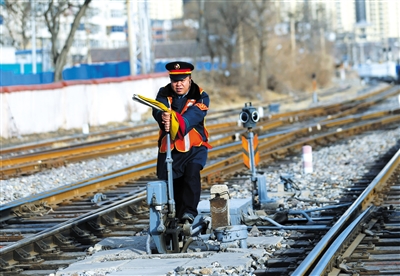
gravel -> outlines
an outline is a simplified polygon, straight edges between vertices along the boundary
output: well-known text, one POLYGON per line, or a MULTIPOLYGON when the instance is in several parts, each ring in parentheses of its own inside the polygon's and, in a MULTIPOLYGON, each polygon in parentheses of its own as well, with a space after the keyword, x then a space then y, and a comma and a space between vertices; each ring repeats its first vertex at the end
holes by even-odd
MULTIPOLYGON (((267 171, 267 184, 272 192, 278 191, 278 185, 283 183, 282 176, 290 178, 294 184, 285 186, 287 191, 293 191, 298 194, 295 198, 302 200, 298 204, 312 208, 316 207, 322 203, 335 203, 339 198, 343 188, 347 188, 368 172, 368 166, 374 163, 377 156, 384 154, 393 147, 400 149, 400 127, 393 130, 376 132, 366 135, 348 140, 347 142, 322 148, 313 152, 312 156, 313 162, 313 173, 304 174, 302 156, 297 156, 293 157, 290 163, 282 163, 272 171, 267 171), (309 195, 306 199, 299 191, 309 191, 309 195)), ((290 203, 286 202, 287 207, 293 208, 290 203)))
POLYGON ((64 167, 54 168, 28 176, 8 179, 9 180, 1 180, 1 189, 0 204, 4 204, 22 198, 37 194, 66 185, 68 185, 85 179, 140 163, 155 158, 157 154, 157 148, 150 148, 145 150, 121 154, 75 163, 68 164, 64 167))
MULTIPOLYGON (((313 152, 313 174, 302 174, 302 156, 295 156, 291 164, 283 163, 272 172, 267 171, 267 183, 271 191, 277 191, 278 184, 282 184, 282 172, 287 173, 300 189, 306 188, 317 191, 310 195, 321 201, 333 201, 338 195, 341 183, 354 179, 365 173, 365 164, 374 160, 375 156, 386 151, 400 141, 400 127, 394 130, 378 132, 365 136, 360 139, 356 138, 350 140, 346 143, 323 148, 313 152), (331 186, 339 187, 333 190, 331 186)), ((0 204, 5 204, 11 201, 33 195, 69 184, 104 173, 109 172, 155 158, 157 153, 156 147, 145 150, 95 159, 93 160, 69 164, 64 167, 55 168, 28 176, 1 180, 1 189, 0 204)), ((244 191, 242 188, 232 191, 231 196, 246 197, 251 195, 250 189, 252 185, 249 180, 244 191)))
MULTIPOLYGON (((286 191, 293 191, 297 196, 284 198, 284 207, 292 210, 299 209, 310 209, 320 207, 323 203, 331 204, 337 202, 342 191, 363 175, 368 172, 368 166, 373 163, 377 156, 385 153, 393 147, 400 148, 400 127, 392 130, 378 131, 350 139, 345 142, 315 150, 313 148, 313 173, 303 174, 303 168, 302 155, 294 156, 283 162, 278 162, 260 169, 267 175, 268 190, 275 193, 284 184, 283 177, 292 179, 291 185, 284 185, 286 191)), ((11 201, 46 191, 103 173, 108 172, 151 159, 156 157, 157 148, 146 150, 71 164, 61 168, 56 168, 29 176, 1 181, 1 192, 0 203, 4 204, 11 201)), ((258 231, 256 228, 249 232, 249 236, 282 236, 283 240, 275 246, 264 247, 264 254, 256 259, 257 266, 262 268, 275 251, 289 246, 290 238, 297 231, 275 230, 258 231)), ((254 275, 251 270, 232 271, 227 268, 215 268, 205 267, 190 271, 170 271, 166 275, 218 275, 254 275)), ((251 197, 252 182, 246 179, 244 185, 235 185, 230 187, 231 197, 236 198, 251 197)), ((105 275, 107 272, 102 273, 93 268, 93 271, 85 271, 82 275, 105 275)), ((118 256, 110 256, 109 261, 118 260, 118 256)))

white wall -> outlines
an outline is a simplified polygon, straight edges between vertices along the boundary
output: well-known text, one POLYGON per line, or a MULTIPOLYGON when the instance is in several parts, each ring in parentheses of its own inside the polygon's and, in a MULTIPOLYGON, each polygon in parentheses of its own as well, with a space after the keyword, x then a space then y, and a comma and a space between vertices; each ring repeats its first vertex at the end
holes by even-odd
POLYGON ((13 47, 9 47, 1 45, 0 48, 0 64, 12 64, 16 63, 15 48, 13 47))
POLYGON ((92 126, 104 125, 113 122, 127 122, 132 118, 132 114, 140 115, 148 111, 148 107, 133 101, 132 98, 133 94, 139 94, 149 98, 155 98, 159 88, 169 83, 169 77, 166 75, 149 78, 119 82, 115 82, 96 84, 85 84, 69 85, 59 88, 48 90, 27 90, 12 92, 4 92, 0 93, 2 106, 1 111, 1 136, 4 138, 9 138, 14 136, 57 131, 59 129, 68 129, 81 128, 85 124, 92 126))

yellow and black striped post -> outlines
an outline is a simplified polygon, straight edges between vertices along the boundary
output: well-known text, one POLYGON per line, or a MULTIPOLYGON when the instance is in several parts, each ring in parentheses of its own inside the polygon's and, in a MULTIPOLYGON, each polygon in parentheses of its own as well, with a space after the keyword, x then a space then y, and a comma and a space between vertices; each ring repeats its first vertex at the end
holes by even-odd
POLYGON ((241 138, 242 138, 242 144, 243 150, 242 148, 243 158, 244 164, 251 170, 255 169, 255 168, 259 163, 260 159, 260 155, 258 151, 258 136, 251 131, 250 132, 246 132, 241 138), (251 136, 253 136, 252 141, 251 140, 251 136), (252 162, 252 159, 254 159, 254 162, 252 162))

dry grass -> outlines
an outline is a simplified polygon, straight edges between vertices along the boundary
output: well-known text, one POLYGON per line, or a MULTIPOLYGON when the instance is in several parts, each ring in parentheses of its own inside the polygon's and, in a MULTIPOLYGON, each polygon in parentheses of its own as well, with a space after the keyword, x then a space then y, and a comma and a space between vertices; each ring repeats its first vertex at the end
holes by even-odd
MULTIPOLYGON (((312 75, 316 75, 317 89, 323 89, 332 85, 331 81, 335 73, 335 65, 332 56, 316 51, 310 52, 305 50, 298 44, 295 58, 291 58, 292 54, 290 47, 290 43, 284 39, 276 38, 270 40, 268 50, 267 57, 265 62, 266 74, 264 80, 258 80, 257 64, 251 64, 252 57, 248 57, 243 72, 238 69, 231 69, 227 78, 224 71, 201 72, 193 71, 193 78, 210 96, 212 100, 213 108, 242 106, 244 102, 251 101, 260 101, 266 104, 277 101, 280 99, 290 97, 295 98, 299 96, 310 94, 313 92, 312 75)), ((326 51, 329 51, 329 44, 326 51)))

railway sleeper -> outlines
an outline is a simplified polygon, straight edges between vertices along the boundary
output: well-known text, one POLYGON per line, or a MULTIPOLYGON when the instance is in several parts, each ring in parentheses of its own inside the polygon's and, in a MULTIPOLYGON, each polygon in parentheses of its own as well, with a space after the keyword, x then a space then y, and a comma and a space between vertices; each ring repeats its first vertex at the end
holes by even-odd
POLYGON ((62 234, 60 233, 53 235, 53 242, 59 246, 61 250, 65 251, 69 249, 73 249, 80 245, 80 243, 78 243, 74 240, 66 237, 62 234))
MULTIPOLYGON (((138 224, 136 223, 132 223, 126 224, 121 222, 119 223, 114 225, 108 226, 106 227, 112 231, 122 231, 135 229, 138 227, 134 227, 138 224)), ((139 225, 145 225, 143 224, 145 223, 141 224, 139 225)))
POLYGON ((258 269, 254 271, 254 275, 259 276, 286 276, 291 274, 289 273, 295 271, 296 265, 292 265, 288 267, 275 267, 263 269, 258 269))
POLYGON ((288 241, 287 244, 289 246, 292 248, 305 248, 311 245, 311 242, 302 240, 303 241, 288 241))
MULTIPOLYGON (((90 221, 88 222, 87 223, 87 227, 90 232, 94 232, 93 233, 96 237, 101 238, 108 237, 112 233, 112 229, 109 227, 105 227, 98 224, 94 221, 90 221)), ((121 224, 123 228, 124 225, 125 224, 121 224)))
POLYGON ((375 246, 373 243, 372 245, 368 245, 368 247, 364 247, 361 245, 358 246, 354 251, 354 253, 362 254, 362 253, 366 252, 370 254, 391 254, 394 252, 398 252, 396 253, 400 254, 400 248, 399 250, 398 246, 375 246))
POLYGON ((76 259, 70 258, 68 259, 48 260, 38 264, 34 264, 28 268, 30 269, 25 271, 26 275, 43 275, 43 272, 47 270, 48 271, 53 271, 50 273, 54 273, 54 271, 59 269, 68 267, 72 263, 76 262, 76 259), (33 273, 37 273, 38 274, 33 274, 33 273))
POLYGON ((320 239, 325 233, 322 233, 318 231, 317 233, 303 233, 305 234, 299 233, 295 233, 291 235, 290 236, 291 239, 296 240, 306 240, 311 242, 312 241, 316 241, 320 239))
POLYGON ((28 266, 32 265, 31 264, 40 262, 44 261, 40 256, 39 254, 32 254, 29 252, 34 252, 34 251, 31 245, 30 245, 24 248, 20 248, 13 251, 14 253, 14 259, 20 263, 21 264, 29 264, 28 266))
POLYGON ((61 253, 59 247, 54 244, 50 244, 46 242, 43 240, 39 240, 34 243, 34 247, 35 251, 39 253, 42 257, 44 254, 49 255, 56 255, 61 253))
POLYGON ((135 205, 129 205, 128 208, 128 212, 134 214, 136 218, 148 218, 149 216, 149 211, 148 207, 147 207, 147 203, 143 203, 142 206, 146 206, 146 207, 143 208, 143 207, 135 205))
POLYGON ((11 233, 4 233, 0 234, 0 241, 1 243, 8 242, 14 242, 23 239, 23 235, 21 235, 21 232, 13 232, 11 233))
POLYGON ((128 213, 121 209, 117 209, 119 210, 116 210, 116 214, 117 218, 124 220, 133 220, 134 217, 128 213))
POLYGON ((148 228, 149 223, 148 222, 146 223, 134 224, 130 225, 126 225, 122 227, 118 226, 112 226, 108 227, 112 232, 119 231, 130 231, 139 232, 143 230, 148 228))
MULTIPOLYGON (((373 276, 380 275, 398 275, 398 268, 399 262, 393 261, 382 261, 371 263, 366 263, 360 260, 360 261, 348 263, 346 264, 349 269, 354 272, 357 272, 359 276, 360 275, 375 275, 373 276)), ((348 274, 351 275, 355 275, 353 274, 348 274)), ((342 275, 344 274, 339 274, 342 275)))
POLYGON ((15 275, 22 271, 24 270, 15 266, 19 263, 16 261, 11 257, 7 258, 7 256, 2 256, 2 258, 0 258, 0 271, 2 274, 3 275, 15 275), (11 273, 13 274, 8 274, 11 273))
POLYGON ((275 252, 275 255, 284 255, 290 257, 302 256, 306 256, 309 252, 309 250, 307 250, 304 248, 291 248, 287 249, 281 249, 275 252))
POLYGON ((95 232, 96 234, 96 236, 104 237, 106 235, 111 232, 111 230, 105 227, 104 227, 96 222, 97 221, 92 220, 87 222, 87 225, 91 232, 95 232))
POLYGON ((266 267, 270 268, 283 267, 288 267, 288 266, 296 264, 298 262, 298 258, 296 257, 288 257, 284 258, 274 258, 267 260, 266 264, 265 262, 266 267))
POLYGON ((400 242, 399 242, 398 238, 393 237, 389 238, 375 237, 365 237, 364 240, 364 242, 371 242, 375 244, 375 246, 400 246, 400 242))
POLYGON ((92 245, 100 241, 101 239, 91 233, 88 232, 83 230, 76 226, 71 228, 71 235, 75 238, 83 245, 92 245))
POLYGON ((138 232, 131 230, 119 230, 117 231, 113 231, 107 234, 105 234, 102 236, 103 238, 112 237, 126 237, 133 236, 138 232))
POLYGON ((377 232, 381 238, 387 238, 389 237, 394 238, 398 238, 400 235, 400 222, 398 221, 388 221, 388 222, 378 226, 374 229, 373 230, 377 232))

